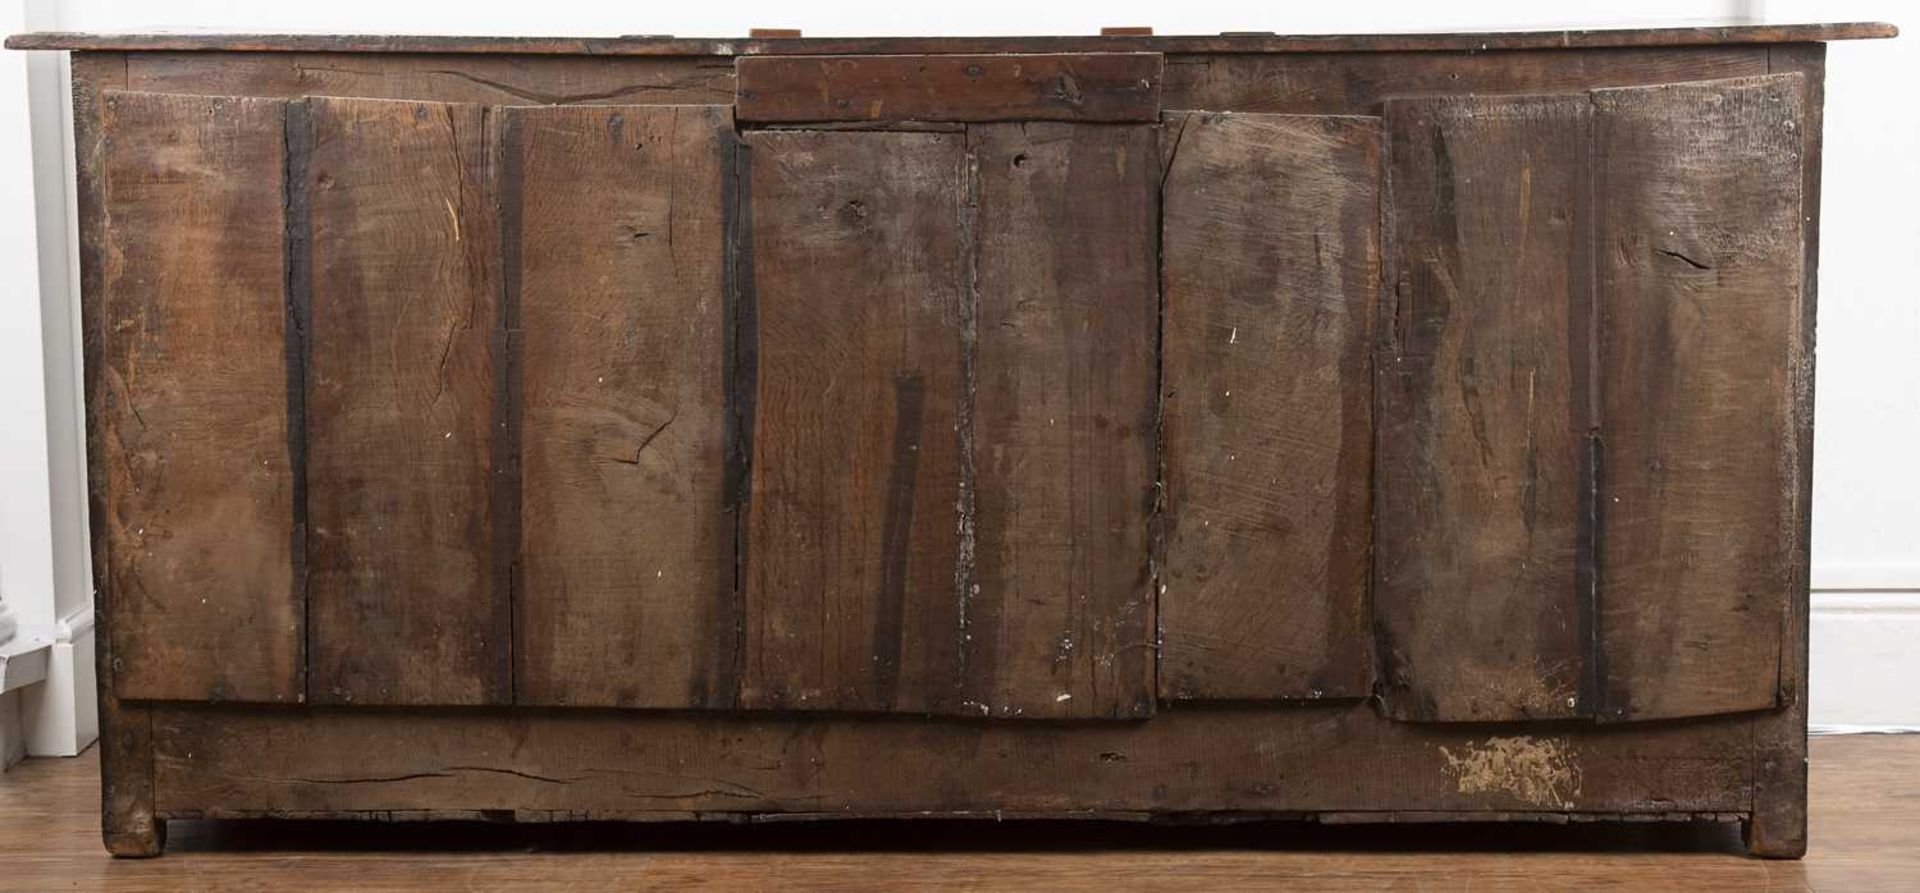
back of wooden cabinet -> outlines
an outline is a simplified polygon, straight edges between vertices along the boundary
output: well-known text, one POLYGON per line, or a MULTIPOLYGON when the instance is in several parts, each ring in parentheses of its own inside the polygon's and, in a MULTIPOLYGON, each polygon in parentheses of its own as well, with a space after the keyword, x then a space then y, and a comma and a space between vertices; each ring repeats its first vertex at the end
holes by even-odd
POLYGON ((94 311, 114 693, 124 699, 909 713, 1014 720, 1144 720, 1177 704, 1375 699, 1403 721, 1642 720, 1775 707, 1792 592, 1808 362, 1803 317, 1805 87, 1798 74, 1545 94, 1394 96, 1369 116, 1162 110, 1157 54, 1127 55, 742 59, 740 105, 498 105, 332 97, 256 98, 113 91, 101 99, 102 276, 94 311), (889 66, 915 67, 947 92, 929 93, 889 66))

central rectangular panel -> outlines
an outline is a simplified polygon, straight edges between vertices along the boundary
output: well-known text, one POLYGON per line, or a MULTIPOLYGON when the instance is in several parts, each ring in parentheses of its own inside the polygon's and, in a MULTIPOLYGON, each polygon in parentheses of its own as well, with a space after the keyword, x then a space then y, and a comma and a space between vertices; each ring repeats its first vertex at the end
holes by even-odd
POLYGON ((1154 128, 1035 123, 923 132, 760 131, 744 136, 740 275, 752 308, 737 336, 752 383, 742 431, 751 455, 742 556, 744 650, 739 705, 744 708, 915 712, 1050 718, 1134 717, 1152 713, 1152 616, 1147 535, 1153 475, 1157 148, 1154 128))

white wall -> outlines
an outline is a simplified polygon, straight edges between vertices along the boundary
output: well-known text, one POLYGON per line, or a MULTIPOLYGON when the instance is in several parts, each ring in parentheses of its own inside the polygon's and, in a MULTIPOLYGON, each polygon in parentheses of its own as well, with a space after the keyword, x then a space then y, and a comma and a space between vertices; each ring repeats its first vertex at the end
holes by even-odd
MULTIPOLYGON (((1919 139, 1906 85, 1920 80, 1919 36, 1895 41, 1834 44, 1830 50, 1816 432, 1813 715, 1815 724, 1920 722, 1920 653, 1905 644, 1920 640, 1920 475, 1906 459, 1920 444, 1920 378, 1912 367, 1920 339, 1920 301, 1902 263, 1920 243, 1919 139)), ((1388 0, 1252 6, 1242 3, 1115 0, 1099 3, 990 2, 949 4, 872 0, 806 7, 768 2, 637 4, 566 0, 521 4, 348 0, 311 4, 189 0, 26 0, 37 28, 98 31, 169 30, 618 35, 631 32, 728 37, 755 27, 802 27, 811 35, 1093 33, 1103 25, 1146 24, 1165 34, 1249 30, 1303 32, 1667 25, 1709 22, 1889 20, 1900 23, 1908 7, 1896 0, 1623 0, 1546 4, 1508 0, 1450 4, 1388 0)), ((0 564, 19 589, 53 585, 64 607, 85 594, 83 524, 75 509, 78 440, 65 404, 72 399, 71 314, 65 187, 64 144, 58 85, 38 92, 33 110, 41 201, 41 268, 52 304, 36 314, 23 266, 0 265, 0 311, 0 382, 0 462, 0 564), (56 420, 53 449, 33 425, 41 398, 10 382, 42 383, 33 328, 43 314, 54 367, 44 378, 56 420)), ((0 102, 0 245, 8 261, 31 262, 11 234, 27 224, 20 195, 21 141, 5 124, 25 119, 14 55, 1 58, 0 102)))

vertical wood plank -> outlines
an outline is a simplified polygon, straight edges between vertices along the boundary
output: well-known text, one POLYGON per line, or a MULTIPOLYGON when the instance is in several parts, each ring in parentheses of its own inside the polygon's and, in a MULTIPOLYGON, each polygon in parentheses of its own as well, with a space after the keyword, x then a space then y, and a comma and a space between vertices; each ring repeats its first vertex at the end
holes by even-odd
POLYGON ((1164 586, 1159 595, 1161 651, 1160 696, 1167 699, 1363 698, 1371 693, 1373 659, 1367 609, 1372 447, 1371 319, 1380 288, 1381 122, 1374 118, 1183 113, 1167 118, 1162 244, 1164 299, 1163 454, 1166 492, 1164 586))
POLYGON ((966 696, 970 712, 1002 716, 1073 718, 1145 716, 1154 709, 1153 600, 1150 588, 1148 519, 1155 496, 1158 170, 1157 128, 1049 123, 972 126, 967 136, 978 172, 975 399, 971 417, 975 506, 975 591, 968 591, 966 696))
POLYGON ((732 176, 732 124, 725 107, 519 107, 504 110, 505 231, 508 289, 517 292, 525 422, 522 434, 523 573, 516 591, 516 699, 522 704, 642 707, 730 706, 733 694, 734 522, 725 493, 724 268, 723 178, 732 176))
POLYGON ((104 93, 125 86, 124 56, 111 53, 74 53, 71 61, 76 203, 82 315, 80 330, 84 375, 87 458, 88 539, 97 613, 104 625, 95 645, 94 669, 97 676, 102 844, 115 856, 156 856, 164 847, 166 822, 155 815, 154 756, 151 705, 121 700, 117 693, 126 662, 116 660, 114 636, 119 624, 112 555, 113 525, 108 523, 111 485, 107 469, 115 462, 106 451, 117 421, 110 409, 109 365, 106 361, 105 259, 107 250, 106 171, 104 93))
POLYGON ((746 652, 739 701, 746 708, 951 712, 957 693, 959 621, 956 588, 961 461, 958 421, 961 396, 965 188, 964 139, 960 134, 793 131, 748 134, 749 236, 757 357, 745 570, 746 652))
POLYGON ((303 695, 302 606, 294 553, 294 477, 288 420, 285 281, 282 246, 284 101, 110 93, 99 99, 103 220, 100 225, 99 376, 92 394, 98 421, 94 449, 115 458, 104 465, 109 625, 119 697, 293 702, 303 695))
POLYGON ((307 185, 311 217, 311 331, 307 394, 310 549, 311 696, 315 702, 370 704, 484 704, 510 701, 508 585, 494 567, 490 489, 495 359, 491 345, 498 299, 498 238, 485 110, 479 106, 347 99, 312 99, 310 105, 312 150, 307 185))
POLYGON ((1606 197, 1600 232, 1604 454, 1601 468, 1600 627, 1606 719, 1634 720, 1767 708, 1778 703, 1782 636, 1789 604, 1799 597, 1796 554, 1805 548, 1796 498, 1803 488, 1802 408, 1809 402, 1811 352, 1803 338, 1803 249, 1802 157, 1807 101, 1799 74, 1595 92, 1598 193, 1606 197))
POLYGON ((1581 591, 1582 451, 1590 420, 1587 372, 1591 240, 1586 177, 1591 111, 1585 94, 1538 97, 1452 97, 1387 102, 1393 290, 1379 363, 1375 605, 1382 640, 1385 706, 1401 719, 1477 721, 1556 718, 1581 715, 1589 602, 1581 591))

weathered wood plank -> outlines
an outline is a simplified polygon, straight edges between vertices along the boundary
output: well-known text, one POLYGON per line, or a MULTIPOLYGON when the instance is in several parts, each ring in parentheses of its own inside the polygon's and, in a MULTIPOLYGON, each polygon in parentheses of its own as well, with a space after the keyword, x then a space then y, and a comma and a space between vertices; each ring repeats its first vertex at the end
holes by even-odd
POLYGON ((1374 118, 1185 113, 1168 116, 1162 235, 1164 322, 1162 463, 1165 483, 1163 588, 1159 591, 1160 695, 1164 699, 1365 697, 1371 693, 1373 659, 1367 611, 1372 455, 1371 325, 1380 282, 1381 126, 1374 118))
POLYGON ((1494 721, 1582 716, 1590 606, 1578 566, 1584 513, 1582 453, 1592 421, 1587 388, 1592 241, 1587 176, 1591 110, 1586 94, 1534 97, 1450 97, 1386 103, 1390 156, 1389 227, 1393 253, 1391 311, 1379 362, 1375 609, 1382 640, 1384 705, 1392 716, 1414 720, 1494 721))
POLYGON ((735 521, 727 509, 724 356, 724 179, 732 176, 732 125, 725 107, 506 108, 503 147, 506 281, 519 310, 519 361, 523 385, 522 574, 515 589, 516 701, 521 704, 644 707, 728 706, 733 700, 735 521))
POLYGON ((1156 128, 1038 122, 970 127, 968 141, 978 173, 976 354, 973 364, 974 585, 967 593, 966 699, 970 711, 997 716, 1076 718, 1145 716, 1154 709, 1154 629, 1147 522, 1155 495, 1158 167, 1156 128))
POLYGON ((109 632, 119 670, 113 676, 115 693, 123 697, 296 702, 303 694, 303 601, 295 563, 295 477, 288 419, 287 303, 282 244, 284 102, 109 92, 99 99, 101 205, 105 210, 97 323, 101 389, 94 392, 104 463, 109 632))
POLYGON ((708 713, 651 714, 599 711, 389 713, 332 709, 247 711, 163 704, 155 714, 156 806, 163 816, 304 815, 359 811, 506 810, 529 817, 680 819, 742 814, 1056 816, 1397 810, 1536 811, 1565 817, 1618 812, 1740 812, 1748 804, 1752 721, 1744 717, 1637 727, 1492 725, 1472 728, 1398 723, 1380 717, 1370 704, 1171 710, 1142 723, 990 722, 899 717, 749 716, 708 713))
POLYGON ((310 537, 310 695, 315 702, 367 704, 499 704, 510 699, 508 585, 495 568, 490 489, 495 360, 491 345, 498 294, 498 239, 484 110, 480 106, 342 99, 309 100, 312 148, 307 180, 311 217, 311 342, 306 390, 310 537))
POLYGON ((1606 196, 1600 227, 1602 408, 1600 645, 1604 662, 1604 719, 1634 720, 1768 708, 1778 704, 1783 632, 1790 604, 1802 596, 1795 555, 1805 548, 1799 504, 1811 354, 1803 334, 1803 154, 1807 96, 1798 73, 1732 81, 1595 92, 1598 194, 1606 196))
POLYGON ((741 707, 942 712, 957 710, 960 624, 956 578, 962 461, 958 430, 962 392, 966 177, 964 137, 956 133, 766 132, 747 135, 750 254, 757 355, 744 577, 746 616, 741 707))
POLYGON ((375 53, 243 53, 143 52, 126 55, 126 77, 132 89, 189 94, 241 95, 286 98, 315 96, 487 103, 510 105, 639 104, 731 104, 735 91, 732 60, 685 57, 610 57, 435 55, 428 56, 375 53))
POLYGON ((717 56, 744 55, 818 55, 860 53, 960 53, 1149 51, 1247 53, 1321 53, 1359 51, 1483 52, 1494 50, 1653 46, 1696 46, 1741 43, 1790 43, 1894 37, 1899 29, 1883 22, 1490 32, 1311 35, 1247 34, 1133 37, 1091 36, 985 37, 676 38, 672 36, 572 37, 506 37, 426 35, 226 34, 39 32, 10 36, 5 45, 12 49, 427 53, 445 54, 717 56))
POLYGON ((1384 100, 1425 95, 1500 94, 1536 94, 1766 74, 1768 48, 1760 46, 1721 46, 1708 48, 1524 49, 1507 52, 1356 52, 1288 54, 1205 54, 1168 56, 1162 102, 1166 109, 1222 110, 1298 114, 1378 114, 1384 100))
POLYGON ((72 60, 74 158, 82 312, 80 328, 84 377, 87 454, 87 527, 97 614, 104 626, 96 639, 94 665, 98 687, 101 840, 107 850, 117 856, 143 857, 157 855, 165 845, 165 822, 154 813, 152 718, 146 703, 123 702, 116 694, 121 663, 116 665, 113 634, 116 599, 112 574, 109 467, 116 460, 106 452, 117 420, 110 410, 104 279, 106 248, 106 163, 102 94, 124 86, 123 68, 114 54, 80 54, 72 60))
POLYGON ((1815 382, 1815 325, 1817 306, 1825 60, 1825 45, 1807 44, 1771 49, 1769 59, 1772 73, 1800 72, 1806 118, 1798 124, 1802 137, 1803 279, 1798 332, 1800 365, 1793 389, 1796 410, 1793 425, 1797 470, 1791 510, 1793 539, 1786 551, 1789 579, 1779 670, 1781 708, 1756 720, 1754 806, 1745 836, 1751 853, 1763 856, 1797 858, 1806 854, 1808 845, 1808 704, 1811 511, 1815 382))
POLYGON ((1155 121, 1159 116, 1162 57, 1152 53, 1092 53, 1076 55, 896 55, 797 57, 744 57, 737 60, 738 95, 735 103, 741 120, 755 122, 866 121, 965 121, 1055 120, 1093 122, 1155 121))

